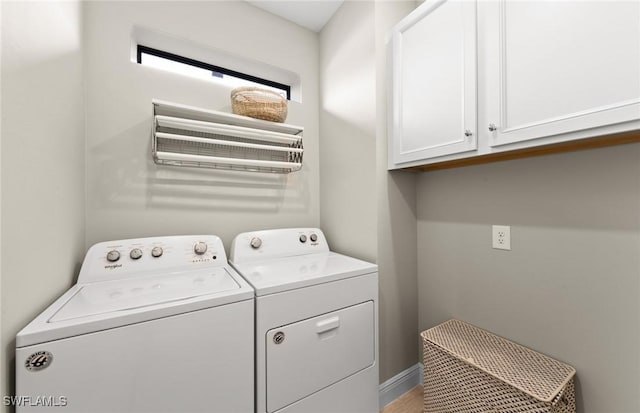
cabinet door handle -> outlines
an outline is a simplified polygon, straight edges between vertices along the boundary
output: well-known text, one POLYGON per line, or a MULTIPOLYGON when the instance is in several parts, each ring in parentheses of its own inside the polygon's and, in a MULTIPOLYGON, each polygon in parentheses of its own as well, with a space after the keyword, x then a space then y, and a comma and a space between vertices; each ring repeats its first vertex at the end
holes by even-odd
POLYGON ((472 131, 468 129, 466 131, 465 129, 465 133, 464 131, 465 136, 469 137, 473 135, 472 131))
POLYGON ((495 124, 491 123, 488 126, 489 131, 491 131, 492 132, 497 130, 497 126, 495 124))

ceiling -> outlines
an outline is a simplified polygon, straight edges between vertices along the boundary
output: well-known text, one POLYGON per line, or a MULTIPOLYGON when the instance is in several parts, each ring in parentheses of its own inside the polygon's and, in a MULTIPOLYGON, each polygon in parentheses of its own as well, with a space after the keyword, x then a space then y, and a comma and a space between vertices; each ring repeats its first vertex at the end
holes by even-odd
POLYGON ((257 7, 316 32, 320 31, 342 4, 344 0, 290 0, 286 1, 268 0, 255 0, 251 1, 247 0, 247 2, 257 7))

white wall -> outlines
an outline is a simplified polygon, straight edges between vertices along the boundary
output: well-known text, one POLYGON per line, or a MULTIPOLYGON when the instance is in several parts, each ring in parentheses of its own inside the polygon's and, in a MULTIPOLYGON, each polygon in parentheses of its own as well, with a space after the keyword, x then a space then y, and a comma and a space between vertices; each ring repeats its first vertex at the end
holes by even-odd
POLYGON ((318 35, 243 2, 160 2, 89 2, 85 4, 86 71, 87 87, 87 243, 120 238, 193 233, 211 233, 221 236, 227 249, 236 233, 254 229, 319 225, 318 132, 318 35), (290 102, 287 123, 304 126, 304 165, 302 171, 286 175, 234 172, 154 165, 150 157, 151 100, 155 98, 209 109, 230 111, 229 88, 213 83, 141 66, 130 61, 132 31, 135 25, 214 50, 237 55, 298 73, 301 78, 302 102, 290 102))
POLYGON ((378 263, 379 271, 380 378, 382 382, 409 367, 417 362, 417 327, 415 176, 404 174, 389 174, 386 169, 386 133, 385 38, 387 30, 414 7, 414 2, 345 2, 322 30, 320 41, 321 112, 320 116, 321 136, 320 146, 321 224, 334 250, 378 263))
POLYGON ((84 120, 82 66, 81 7, 80 2, 3 2, 1 21, 2 39, 1 98, 2 102, 1 121, 1 215, 2 227, 1 235, 2 373, 1 395, 13 394, 15 334, 72 284, 84 252, 84 120))
POLYGON ((621 146, 423 173, 418 180, 418 270, 420 329, 424 329, 451 318, 460 318, 573 365, 577 370, 578 411, 588 413, 636 413, 640 411, 640 254, 640 143, 621 146), (492 250, 491 245, 491 224, 511 225, 512 251, 492 250))

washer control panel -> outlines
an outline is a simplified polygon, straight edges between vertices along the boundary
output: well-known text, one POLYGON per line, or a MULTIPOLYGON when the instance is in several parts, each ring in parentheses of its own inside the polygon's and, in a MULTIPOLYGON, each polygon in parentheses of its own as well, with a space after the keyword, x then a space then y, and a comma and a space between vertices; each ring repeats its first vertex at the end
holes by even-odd
POLYGON ((240 263, 262 259, 311 254, 323 252, 328 252, 329 248, 325 237, 322 231, 316 228, 291 228, 287 229, 283 229, 259 231, 242 233, 237 236, 232 243, 230 257, 230 261, 236 263, 240 263))
POLYGON ((176 271, 193 269, 194 267, 227 265, 226 255, 222 242, 219 237, 211 235, 199 236, 177 236, 142 238, 103 242, 96 244, 90 248, 83 263, 78 281, 83 283, 128 278, 166 271, 176 271))

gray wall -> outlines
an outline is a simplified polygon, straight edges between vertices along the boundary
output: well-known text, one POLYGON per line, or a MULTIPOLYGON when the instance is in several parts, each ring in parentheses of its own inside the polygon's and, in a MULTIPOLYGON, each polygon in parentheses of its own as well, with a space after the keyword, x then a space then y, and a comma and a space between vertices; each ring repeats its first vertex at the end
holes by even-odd
POLYGON ((418 180, 418 255, 419 325, 421 330, 451 318, 462 319, 566 362, 577 368, 578 411, 589 413, 636 413, 640 411, 640 254, 640 143, 621 146, 423 173, 418 180), (512 251, 492 250, 491 245, 491 224, 511 225, 512 251))
POLYGON ((245 2, 222 1, 218 2, 89 2, 85 4, 86 71, 87 91, 87 243, 131 237, 196 233, 212 233, 221 236, 227 249, 235 235, 243 231, 269 228, 319 225, 318 118, 318 38, 317 34, 268 13, 245 2), (304 126, 304 165, 302 171, 290 174, 258 174, 154 165, 150 156, 151 99, 158 99, 216 110, 230 111, 230 87, 141 66, 131 61, 131 36, 135 26, 179 41, 296 72, 301 78, 302 102, 290 102, 287 123, 304 126))
MULTIPOLYGON (((0 234, 2 233, 2 155, 1 157, 2 151, 2 97, 2 53, 0 50, 0 234)), ((3 349, 5 348, 3 324, 2 321, 2 268, 2 237, 0 236, 0 346, 0 350, 3 354, 7 353, 3 349)), ((6 364, 6 356, 0 355, 0 394, 6 394, 7 387, 5 387, 7 383, 4 367, 6 364)), ((2 2, 0 2, 0 24, 2 21, 2 2)), ((0 29, 0 47, 2 44, 2 29, 0 29)))
MULTIPOLYGON (((1 157, 2 151, 2 97, 2 52, 0 51, 0 235, 2 230, 2 155, 1 157)), ((0 346, 0 350, 4 354, 5 343, 3 339, 4 335, 2 319, 2 260, 2 237, 0 236, 0 346)), ((6 356, 0 355, 0 394, 6 394, 6 377, 4 367, 6 363, 6 356)), ((0 24, 2 21, 2 2, 0 2, 0 24)), ((0 47, 2 44, 2 31, 0 28, 0 47)))
POLYGON ((377 248, 376 207, 376 71, 375 62, 376 56, 374 2, 345 2, 320 33, 320 113, 321 139, 320 147, 321 213, 321 223, 333 249, 367 260, 375 261, 377 248))
POLYGON ((321 32, 320 39, 321 111, 320 116, 321 138, 320 144, 321 222, 333 250, 379 263, 379 316, 380 378, 382 382, 417 363, 417 324, 415 174, 389 174, 386 169, 386 31, 415 7, 413 2, 345 2, 321 32))
POLYGON ((377 145, 376 158, 378 245, 378 262, 380 270, 380 305, 384 310, 380 315, 380 348, 385 349, 385 363, 381 364, 381 381, 384 381, 410 367, 418 361, 417 356, 418 331, 417 327, 418 313, 416 240, 417 236, 416 217, 416 173, 387 172, 387 83, 389 67, 387 61, 387 33, 397 22, 413 10, 416 3, 400 1, 376 1, 375 25, 376 29, 376 87, 377 105, 376 129, 377 145))
POLYGON ((2 2, 1 133, 2 220, 1 243, 2 249, 1 284, 2 366, 0 391, 2 395, 13 394, 13 387, 15 334, 60 294, 70 287, 77 272, 77 266, 84 253, 84 118, 82 66, 81 5, 77 2, 2 2))

